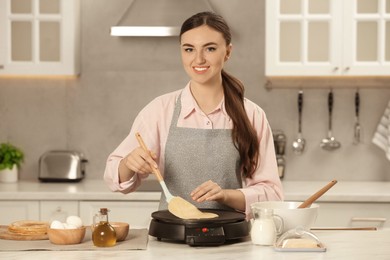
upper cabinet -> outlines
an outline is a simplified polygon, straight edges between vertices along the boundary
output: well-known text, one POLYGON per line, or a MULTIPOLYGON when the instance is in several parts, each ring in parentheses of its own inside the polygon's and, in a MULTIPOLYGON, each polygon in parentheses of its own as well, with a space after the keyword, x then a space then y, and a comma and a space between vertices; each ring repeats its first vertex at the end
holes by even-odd
POLYGON ((390 0, 266 0, 266 76, 390 76, 390 0))
POLYGON ((66 76, 79 74, 80 68, 80 5, 79 0, 0 0, 0 75, 62 75, 66 76))

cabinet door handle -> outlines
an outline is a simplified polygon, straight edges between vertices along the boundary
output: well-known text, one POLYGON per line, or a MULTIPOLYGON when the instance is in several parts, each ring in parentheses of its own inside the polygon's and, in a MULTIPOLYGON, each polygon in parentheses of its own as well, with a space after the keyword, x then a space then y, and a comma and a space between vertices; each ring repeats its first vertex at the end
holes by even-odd
POLYGON ((346 72, 348 72, 350 69, 350 67, 347 67, 343 70, 346 72))
POLYGON ((1 65, 0 63, 0 69, 4 69, 4 65, 1 65))
POLYGON ((333 71, 335 72, 339 70, 339 67, 334 67, 333 71))
POLYGON ((386 222, 387 220, 386 218, 376 217, 352 217, 351 220, 351 222, 357 221, 368 222, 386 222))

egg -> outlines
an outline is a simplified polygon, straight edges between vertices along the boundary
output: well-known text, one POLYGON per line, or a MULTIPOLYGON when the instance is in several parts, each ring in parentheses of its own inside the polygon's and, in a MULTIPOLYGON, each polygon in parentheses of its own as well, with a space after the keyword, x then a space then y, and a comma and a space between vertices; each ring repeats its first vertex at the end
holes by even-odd
POLYGON ((66 230, 67 229, 77 229, 78 227, 72 224, 68 224, 66 223, 64 225, 66 230))
POLYGON ((68 216, 66 220, 66 223, 69 225, 74 227, 75 228, 79 228, 83 226, 83 224, 81 218, 77 216, 68 216))
POLYGON ((63 229, 65 228, 63 224, 64 223, 62 223, 59 221, 58 220, 54 220, 54 222, 53 220, 50 226, 50 228, 55 229, 63 229))

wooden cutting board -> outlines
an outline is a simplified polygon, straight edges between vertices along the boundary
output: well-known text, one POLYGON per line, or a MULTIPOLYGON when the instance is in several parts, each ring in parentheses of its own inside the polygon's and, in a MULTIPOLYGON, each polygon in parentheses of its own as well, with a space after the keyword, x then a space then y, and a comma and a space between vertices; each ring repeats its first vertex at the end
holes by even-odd
POLYGON ((15 240, 19 240, 23 241, 30 240, 46 240, 48 239, 48 235, 47 234, 43 235, 24 235, 10 232, 8 229, 8 226, 4 225, 0 225, 0 239, 15 240))

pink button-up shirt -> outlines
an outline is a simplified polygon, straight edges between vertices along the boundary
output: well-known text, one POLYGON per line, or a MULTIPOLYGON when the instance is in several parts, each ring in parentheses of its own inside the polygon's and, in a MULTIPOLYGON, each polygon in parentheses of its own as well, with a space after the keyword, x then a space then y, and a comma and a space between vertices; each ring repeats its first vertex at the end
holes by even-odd
MULTIPOLYGON (((157 162, 162 175, 164 175, 164 160, 165 148, 176 100, 182 92, 182 107, 177 127, 181 127, 207 129, 232 129, 232 122, 225 109, 224 100, 220 103, 216 109, 208 115, 204 114, 193 97, 190 90, 189 83, 184 89, 169 93, 156 98, 140 111, 134 122, 129 134, 109 156, 107 161, 104 175, 104 179, 111 190, 124 193, 128 193, 136 190, 143 180, 139 175, 135 174, 133 178, 125 182, 119 183, 118 167, 121 160, 134 149, 139 146, 134 133, 139 132, 142 136, 147 147, 157 155, 157 162)), ((250 214, 250 205, 255 202, 262 201, 283 200, 283 195, 281 182, 279 178, 274 148, 272 132, 263 110, 254 103, 245 98, 244 104, 249 119, 255 129, 260 143, 259 158, 259 164, 252 178, 247 178, 243 179, 243 189, 238 189, 243 192, 246 202, 246 214, 250 214)))

